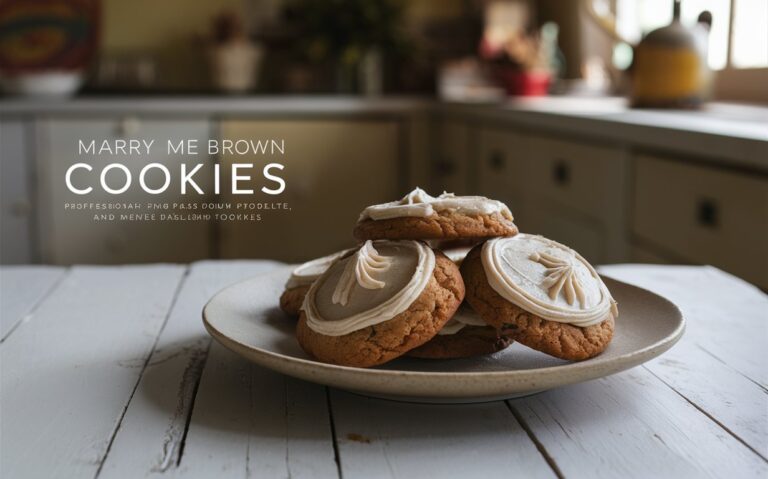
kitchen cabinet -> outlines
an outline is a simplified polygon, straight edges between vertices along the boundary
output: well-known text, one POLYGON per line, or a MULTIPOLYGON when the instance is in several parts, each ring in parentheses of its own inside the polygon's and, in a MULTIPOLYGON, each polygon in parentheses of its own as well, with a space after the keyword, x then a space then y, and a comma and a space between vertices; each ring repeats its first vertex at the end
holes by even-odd
POLYGON ((531 212, 527 221, 530 231, 548 236, 573 247, 594 263, 604 263, 624 261, 627 255, 626 220, 629 153, 621 146, 605 146, 578 140, 566 140, 548 135, 529 135, 525 170, 527 197, 531 212))
POLYGON ((513 127, 494 126, 490 127, 478 127, 479 157, 477 164, 478 189, 482 194, 503 200, 510 206, 521 231, 547 236, 575 248, 590 261, 597 263, 620 261, 626 256, 626 231, 624 226, 627 153, 621 148, 597 146, 587 143, 528 133, 516 132, 513 127))
MULTIPOLYGON (((87 263, 111 264, 159 261, 166 262, 186 262, 209 257, 211 229, 209 221, 167 221, 159 217, 172 211, 147 209, 147 203, 175 203, 200 202, 210 199, 210 188, 204 189, 205 195, 199 195, 193 190, 186 195, 180 194, 179 171, 182 162, 188 164, 188 172, 198 163, 205 163, 195 178, 201 186, 210 183, 211 159, 208 155, 188 156, 167 153, 166 141, 197 139, 203 146, 210 136, 210 123, 205 119, 147 119, 128 117, 78 119, 72 118, 40 119, 35 128, 38 151, 38 186, 39 224, 42 258, 44 262, 56 264, 87 263), (155 140, 149 154, 115 154, 80 155, 78 140, 116 143, 115 140, 155 140), (162 163, 171 171, 171 186, 163 194, 149 195, 139 186, 139 173, 143 167, 153 162, 162 163), (132 174, 132 186, 122 194, 109 194, 101 188, 99 178, 101 170, 109 163, 123 163, 132 174), (93 191, 85 195, 74 194, 65 183, 66 172, 71 165, 81 162, 91 165, 94 171, 78 170, 72 176, 72 182, 79 188, 93 187, 93 191), (142 210, 73 210, 70 205, 131 204, 142 204, 142 210), (157 213, 156 219, 151 221, 120 220, 120 213, 157 213), (114 219, 103 215, 115 214, 114 219)), ((159 188, 163 182, 162 173, 154 169, 145 179, 150 188, 159 188)), ((122 186, 124 175, 117 171, 111 181, 114 189, 122 186)))
POLYGON ((285 166, 279 175, 286 181, 286 190, 277 197, 259 193, 260 184, 252 185, 257 194, 243 199, 231 195, 228 188, 223 188, 221 201, 227 203, 278 202, 288 204, 291 210, 261 211, 261 221, 224 221, 217 224, 220 241, 220 253, 222 258, 269 258, 295 262, 331 253, 355 244, 351 232, 364 205, 391 201, 405 193, 400 186, 399 126, 397 121, 381 120, 356 121, 336 119, 268 121, 257 120, 226 119, 221 122, 219 135, 222 139, 251 138, 285 140, 285 154, 224 155, 220 159, 225 169, 234 162, 253 162, 258 172, 266 163, 277 162, 285 166))
MULTIPOLYGON (((620 99, 545 98, 494 105, 468 105, 411 99, 291 98, 83 98, 47 104, 6 98, 0 105, 0 262, 107 263, 190 260, 207 257, 257 257, 298 261, 353 245, 351 231, 358 214, 366 204, 394 200, 418 185, 437 195, 443 190, 494 197, 507 202, 521 231, 547 235, 575 248, 593 262, 709 263, 768 288, 768 262, 761 248, 768 240, 766 151, 765 108, 717 104, 696 112, 655 112, 629 109, 620 99), (94 163, 94 176, 107 161, 126 162, 134 173, 152 160, 172 166, 184 161, 223 162, 221 193, 178 195, 178 186, 161 197, 167 201, 288 203, 290 211, 260 209, 261 221, 214 220, 192 223, 140 223, 96 222, 86 214, 62 209, 67 202, 160 201, 138 190, 117 196, 96 192, 84 197, 70 194, 63 183, 66 167, 80 160, 94 163), (177 137, 206 139, 284 138, 286 154, 183 158, 163 153, 153 157, 104 156, 97 162, 77 157, 77 136, 108 140, 177 137), (280 195, 231 195, 227 167, 235 161, 253 163, 254 190, 266 185, 260 170, 267 161, 285 163, 286 191, 280 195)), ((210 168, 198 175, 209 182, 210 168)))
POLYGON ((634 206, 632 232, 638 238, 675 257, 694 263, 710 263, 742 277, 768 289, 768 254, 764 248, 768 243, 768 177, 756 175, 748 175, 682 162, 660 156, 640 155, 635 164, 634 206))
POLYGON ((516 221, 525 221, 525 196, 524 192, 526 180, 524 171, 527 152, 525 138, 511 129, 495 128, 480 128, 477 133, 478 143, 478 150, 476 161, 478 187, 476 189, 478 194, 500 200, 506 203, 510 208, 516 221))
POLYGON ((437 194, 443 191, 451 192, 459 195, 468 193, 472 185, 472 178, 474 171, 474 166, 471 161, 470 126, 464 121, 445 118, 437 121, 434 133, 434 145, 432 165, 433 177, 430 187, 437 194))
POLYGON ((20 120, 3 120, 0 124, 0 229, 2 236, 0 243, 0 263, 4 264, 32 262, 37 257, 34 246, 33 227, 32 174, 28 162, 30 140, 29 135, 28 121, 20 120))

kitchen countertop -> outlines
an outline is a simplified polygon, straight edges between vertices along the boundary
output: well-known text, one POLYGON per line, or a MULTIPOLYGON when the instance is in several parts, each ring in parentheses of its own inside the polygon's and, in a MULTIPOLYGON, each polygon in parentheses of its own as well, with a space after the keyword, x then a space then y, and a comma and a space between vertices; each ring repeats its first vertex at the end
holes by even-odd
POLYGON ((736 165, 768 170, 768 107, 712 103, 701 111, 647 110, 630 109, 623 98, 592 98, 552 97, 511 99, 503 103, 477 104, 446 102, 420 97, 385 97, 373 99, 346 96, 184 97, 165 96, 115 97, 90 96, 58 101, 2 98, 0 102, 0 117, 137 115, 175 117, 190 115, 207 115, 222 118, 287 118, 296 117, 305 118, 335 116, 348 117, 408 117, 421 114, 442 114, 461 117, 488 123, 507 124, 527 130, 548 130, 598 141, 649 149, 676 152, 720 160, 736 161, 736 165))
POLYGON ((656 291, 678 304, 687 319, 687 333, 669 352, 641 366, 615 375, 514 400, 468 405, 420 405, 377 400, 289 378, 248 363, 209 339, 199 315, 208 298, 227 284, 265 272, 278 264, 265 261, 206 261, 190 265, 92 266, 57 267, 29 266, 0 268, 1 383, 0 394, 0 476, 5 477, 280 477, 358 478, 385 477, 549 477, 554 478, 705 477, 764 478, 768 473, 768 359, 764 353, 767 325, 768 297, 751 285, 711 267, 628 265, 602 266, 601 273, 656 291))

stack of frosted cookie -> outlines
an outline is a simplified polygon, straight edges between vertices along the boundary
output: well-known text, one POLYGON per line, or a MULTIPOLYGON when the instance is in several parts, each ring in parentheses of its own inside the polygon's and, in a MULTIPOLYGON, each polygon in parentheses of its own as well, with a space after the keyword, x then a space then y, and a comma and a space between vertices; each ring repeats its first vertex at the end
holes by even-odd
POLYGON ((404 355, 432 359, 450 359, 497 353, 515 341, 555 357, 579 361, 602 353, 612 338, 617 309, 609 291, 591 265, 572 249, 543 237, 519 233, 509 208, 500 201, 478 196, 456 196, 447 192, 434 198, 418 188, 400 200, 367 207, 362 212, 353 233, 360 246, 305 263, 294 270, 281 297, 279 306, 288 314, 299 318, 295 334, 303 350, 319 361, 355 367, 368 367, 382 364, 404 355))

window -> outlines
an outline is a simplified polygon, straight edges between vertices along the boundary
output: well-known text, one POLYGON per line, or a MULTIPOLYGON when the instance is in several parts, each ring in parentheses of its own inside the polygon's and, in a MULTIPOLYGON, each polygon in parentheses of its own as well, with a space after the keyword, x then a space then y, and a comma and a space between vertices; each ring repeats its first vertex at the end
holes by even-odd
MULTIPOLYGON (((680 17, 683 24, 690 27, 694 26, 700 13, 707 9, 712 15, 712 26, 708 36, 708 64, 716 73, 714 80, 713 98, 749 102, 768 103, 768 46, 768 0, 680 0, 680 17)), ((632 49, 621 40, 634 44, 650 31, 671 23, 674 0, 583 0, 590 15, 614 41, 613 64, 618 69, 625 69, 632 62, 632 49)))
MULTIPOLYGON (((713 20, 708 42, 708 64, 713 70, 755 68, 768 68, 768 0, 681 0, 681 23, 690 26, 695 25, 698 15, 706 9, 712 13, 713 20)), ((631 42, 636 43, 645 34, 652 30, 670 23, 672 19, 673 0, 615 0, 615 21, 617 33, 631 42)))
POLYGON ((768 67, 768 0, 735 0, 732 34, 730 39, 731 43, 731 65, 736 68, 751 68, 768 67))

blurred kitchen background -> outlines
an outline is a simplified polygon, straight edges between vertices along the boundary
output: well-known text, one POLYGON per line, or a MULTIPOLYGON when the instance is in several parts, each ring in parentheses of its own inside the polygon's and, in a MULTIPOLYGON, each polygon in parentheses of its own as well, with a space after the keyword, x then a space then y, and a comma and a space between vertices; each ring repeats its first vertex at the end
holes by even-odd
MULTIPOLYGON (((0 263, 106 264, 144 262, 184 262, 207 258, 269 258, 299 262, 349 246, 356 216, 365 205, 396 199, 418 184, 432 193, 480 194, 507 201, 522 231, 544 234, 574 247, 594 263, 629 262, 711 264, 768 289, 768 2, 762 0, 193 0, 1 0, 0 5, 0 198, 0 263), (64 170, 75 161, 79 139, 280 138, 286 141, 286 157, 252 156, 256 166, 275 160, 285 163, 286 192, 278 198, 292 206, 292 212, 262 212, 262 222, 93 223, 88 215, 64 211, 65 202, 240 201, 231 195, 181 196, 176 185, 158 199, 137 190, 118 197, 95 191, 86 197, 70 194, 64 183, 64 170)), ((199 162, 200 158, 168 158, 160 148, 156 157, 130 158, 132 170, 152 162, 199 162)), ((224 156, 207 158, 210 164, 249 160, 224 156)), ((120 157, 106 156, 88 162, 108 164, 120 157)), ((276 201, 274 197, 255 195, 252 201, 276 201)))

